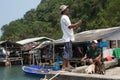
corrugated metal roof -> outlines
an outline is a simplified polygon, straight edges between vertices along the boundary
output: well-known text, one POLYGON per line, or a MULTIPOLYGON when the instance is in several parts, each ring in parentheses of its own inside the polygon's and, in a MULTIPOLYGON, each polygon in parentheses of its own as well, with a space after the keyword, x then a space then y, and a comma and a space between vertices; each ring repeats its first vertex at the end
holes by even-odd
MULTIPOLYGON (((101 29, 91 30, 85 31, 75 34, 75 42, 82 42, 96 40, 101 39, 111 36, 116 33, 119 32, 120 32, 120 26, 118 27, 107 28, 101 29)), ((62 39, 59 39, 54 41, 55 43, 59 43, 63 42, 62 39)))
POLYGON ((79 42, 86 41, 91 41, 96 39, 96 40, 105 38, 111 36, 116 33, 119 32, 120 32, 120 27, 113 27, 111 28, 99 29, 86 31, 79 33, 75 35, 75 40, 79 42))
POLYGON ((52 41, 45 41, 43 42, 33 49, 35 49, 42 48, 46 46, 47 44, 51 42, 52 41))
POLYGON ((20 48, 20 46, 23 46, 21 44, 10 41, 6 41, 8 40, 4 41, 0 41, 0 45, 3 47, 14 48, 20 48))
POLYGON ((5 42, 7 41, 0 41, 0 45, 1 44, 5 42))
POLYGON ((38 37, 34 38, 30 38, 18 41, 15 43, 23 44, 21 45, 27 44, 33 42, 35 42, 41 40, 45 40, 43 39, 48 40, 53 40, 53 39, 45 37, 38 37))

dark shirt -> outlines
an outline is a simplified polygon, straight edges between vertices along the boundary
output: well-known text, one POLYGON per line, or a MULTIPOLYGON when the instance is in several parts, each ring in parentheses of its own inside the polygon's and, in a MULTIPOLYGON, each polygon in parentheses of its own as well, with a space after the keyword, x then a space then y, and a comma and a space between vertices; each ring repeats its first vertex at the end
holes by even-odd
POLYGON ((95 59, 97 57, 101 54, 101 49, 99 48, 97 48, 93 50, 93 48, 91 46, 87 51, 87 58, 95 59))

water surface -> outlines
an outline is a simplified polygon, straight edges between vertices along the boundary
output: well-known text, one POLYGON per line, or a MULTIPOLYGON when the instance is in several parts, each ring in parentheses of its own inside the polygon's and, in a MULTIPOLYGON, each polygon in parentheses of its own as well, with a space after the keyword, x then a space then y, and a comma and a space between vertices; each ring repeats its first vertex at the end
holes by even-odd
POLYGON ((22 66, 20 65, 12 65, 11 67, 1 66, 0 67, 0 80, 40 80, 40 78, 38 77, 27 75, 22 71, 22 66))

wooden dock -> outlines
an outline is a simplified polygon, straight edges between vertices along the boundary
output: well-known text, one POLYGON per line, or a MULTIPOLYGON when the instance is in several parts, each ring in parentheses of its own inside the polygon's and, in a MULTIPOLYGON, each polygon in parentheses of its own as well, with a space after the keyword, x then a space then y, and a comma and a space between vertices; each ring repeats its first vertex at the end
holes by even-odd
POLYGON ((7 67, 8 65, 11 66, 11 62, 15 62, 20 61, 22 66, 23 64, 23 58, 21 57, 13 57, 9 58, 0 58, 0 62, 4 62, 7 67))
MULTIPOLYGON (((77 67, 70 72, 68 71, 53 71, 49 72, 46 76, 46 80, 120 80, 120 76, 119 75, 115 76, 117 75, 111 76, 106 75, 94 74, 88 74, 84 73, 84 72, 87 67, 88 66, 83 66, 81 67, 77 67)), ((108 69, 117 65, 119 63, 115 60, 113 61, 111 61, 105 62, 105 68, 108 69)))

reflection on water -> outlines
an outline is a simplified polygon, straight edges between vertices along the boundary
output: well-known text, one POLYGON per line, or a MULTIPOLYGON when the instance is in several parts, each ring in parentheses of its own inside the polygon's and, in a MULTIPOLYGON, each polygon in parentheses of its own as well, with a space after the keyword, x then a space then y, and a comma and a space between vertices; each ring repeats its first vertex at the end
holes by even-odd
POLYGON ((22 66, 20 65, 12 65, 11 67, 1 66, 0 67, 0 80, 40 80, 40 78, 38 77, 27 75, 22 71, 22 66))

